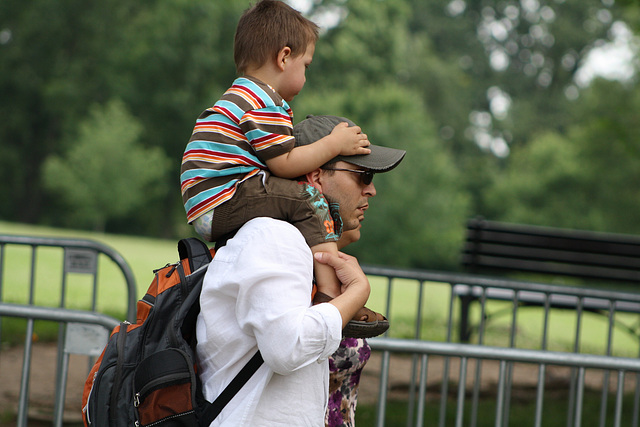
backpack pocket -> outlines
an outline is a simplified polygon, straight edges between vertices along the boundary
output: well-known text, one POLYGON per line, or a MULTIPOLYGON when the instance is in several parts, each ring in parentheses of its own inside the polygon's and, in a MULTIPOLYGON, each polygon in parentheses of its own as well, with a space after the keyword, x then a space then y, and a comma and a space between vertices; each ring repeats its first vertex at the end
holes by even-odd
POLYGON ((138 425, 143 426, 193 426, 197 425, 195 406, 196 377, 190 357, 183 351, 174 348, 160 351, 153 354, 142 361, 136 369, 134 380, 134 404, 137 413, 138 425))
POLYGON ((85 408, 83 409, 85 421, 85 425, 89 426, 94 425, 108 425, 111 389, 115 370, 115 363, 108 366, 101 372, 96 371, 90 391, 87 398, 87 402, 85 408))

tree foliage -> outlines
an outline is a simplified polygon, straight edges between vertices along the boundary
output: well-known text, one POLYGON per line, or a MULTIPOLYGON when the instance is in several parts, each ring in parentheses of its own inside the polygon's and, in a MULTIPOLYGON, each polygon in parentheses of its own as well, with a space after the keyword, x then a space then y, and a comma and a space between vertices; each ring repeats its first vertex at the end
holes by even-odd
POLYGON ((7 118, 0 126, 0 168, 1 174, 0 197, 14 202, 1 204, 0 215, 4 219, 36 222, 45 217, 66 216, 64 209, 52 212, 60 206, 42 187, 42 166, 49 156, 60 156, 67 150, 66 143, 74 144, 66 135, 75 132, 79 122, 86 116, 88 106, 107 103, 111 99, 120 99, 144 128, 139 141, 144 147, 160 147, 172 164, 156 182, 164 197, 149 200, 129 218, 112 222, 120 232, 135 232, 171 236, 176 223, 184 221, 184 211, 179 205, 178 173, 181 156, 197 115, 212 103, 235 74, 232 63, 232 41, 237 18, 246 6, 237 2, 226 4, 204 0, 184 1, 180 0, 127 2, 116 0, 93 2, 66 0, 54 3, 38 0, 27 4, 14 0, 6 0, 0 11, 0 89, 0 113, 7 118))
MULTIPOLYGON (((304 91, 293 101, 296 123, 308 114, 340 114, 356 120, 375 143, 407 149, 407 157, 397 170, 375 177, 379 195, 372 200, 361 242, 353 247, 364 262, 436 268, 455 268, 465 218, 478 214, 495 219, 608 231, 640 233, 632 214, 638 209, 638 82, 597 81, 584 88, 574 80, 589 51, 611 40, 615 22, 624 22, 637 33, 640 11, 635 1, 583 0, 314 0, 308 14, 313 19, 332 18, 320 37, 304 91)), ((109 231, 175 237, 188 232, 180 199, 178 176, 180 158, 197 116, 221 95, 236 75, 231 53, 236 22, 250 2, 218 2, 207 0, 142 0, 137 2, 61 0, 57 2, 4 0, 0 9, 0 193, 0 219, 104 227, 109 231), (128 150, 139 158, 118 160, 119 168, 104 169, 94 154, 109 147, 114 153, 128 150), (125 193, 139 192, 134 202, 122 191, 120 178, 145 177, 149 167, 153 185, 136 190, 130 185, 125 193), (121 194, 108 202, 91 199, 99 194, 121 194), (90 177, 93 170, 102 170, 102 180, 90 177)))
POLYGON ((463 187, 463 180, 445 143, 440 137, 421 96, 399 79, 387 76, 410 74, 406 58, 419 58, 439 64, 427 45, 413 39, 408 29, 412 11, 403 2, 380 2, 372 9, 367 1, 348 1, 349 13, 339 25, 329 30, 319 42, 304 92, 294 100, 294 111, 306 114, 336 114, 349 117, 361 126, 373 143, 407 150, 407 156, 393 172, 376 175, 375 182, 378 193, 370 202, 360 242, 350 249, 362 262, 390 264, 400 266, 455 268, 466 219, 470 212, 469 199, 463 187))
POLYGON ((587 90, 574 110, 576 117, 566 134, 552 133, 541 135, 526 145, 514 150, 505 171, 487 193, 488 205, 493 207, 491 218, 525 223, 612 232, 640 234, 636 213, 640 206, 640 147, 634 135, 640 134, 640 125, 634 117, 640 102, 640 93, 638 89, 631 90, 616 82, 598 80, 587 90))
POLYGON ((145 203, 162 194, 158 189, 157 182, 166 173, 169 161, 159 147, 145 148, 140 145, 139 140, 142 130, 141 124, 127 112, 121 101, 111 101, 103 107, 96 107, 91 110, 88 118, 80 123, 77 137, 73 138, 75 142, 64 156, 50 156, 44 164, 43 172, 45 187, 49 189, 63 201, 69 215, 64 220, 65 226, 80 225, 89 226, 102 232, 108 219, 117 219, 139 210, 145 203))

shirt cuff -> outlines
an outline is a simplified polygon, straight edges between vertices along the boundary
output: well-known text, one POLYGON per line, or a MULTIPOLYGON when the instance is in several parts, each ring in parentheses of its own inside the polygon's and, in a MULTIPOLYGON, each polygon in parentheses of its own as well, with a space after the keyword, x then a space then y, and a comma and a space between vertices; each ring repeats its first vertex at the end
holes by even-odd
POLYGON ((327 337, 325 346, 318 360, 323 361, 329 358, 338 348, 342 339, 342 317, 337 307, 329 303, 321 303, 311 307, 312 310, 318 312, 327 325, 327 337))

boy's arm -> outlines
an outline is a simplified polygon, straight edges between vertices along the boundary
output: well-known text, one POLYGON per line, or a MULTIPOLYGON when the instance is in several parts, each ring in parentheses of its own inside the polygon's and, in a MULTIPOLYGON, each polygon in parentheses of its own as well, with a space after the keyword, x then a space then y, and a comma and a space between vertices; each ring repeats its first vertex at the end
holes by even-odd
POLYGON ((370 149, 365 148, 370 144, 366 135, 361 133, 361 129, 357 126, 349 127, 347 123, 339 123, 330 134, 311 144, 296 147, 287 153, 277 156, 266 161, 267 166, 274 175, 284 178, 295 178, 303 175, 323 165, 338 155, 370 154, 370 149))

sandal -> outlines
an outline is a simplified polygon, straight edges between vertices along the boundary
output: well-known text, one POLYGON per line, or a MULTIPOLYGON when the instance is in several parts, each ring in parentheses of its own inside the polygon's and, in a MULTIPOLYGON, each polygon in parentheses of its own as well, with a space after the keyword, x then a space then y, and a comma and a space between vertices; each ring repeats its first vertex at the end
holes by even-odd
MULTIPOLYGON (((386 317, 363 306, 356 314, 353 319, 348 322, 342 332, 344 337, 355 338, 370 338, 378 336, 387 331, 389 327, 389 322, 386 317)), ((331 301, 333 298, 321 292, 316 292, 312 303, 317 304, 331 301)))

